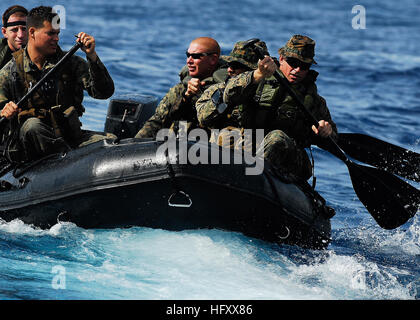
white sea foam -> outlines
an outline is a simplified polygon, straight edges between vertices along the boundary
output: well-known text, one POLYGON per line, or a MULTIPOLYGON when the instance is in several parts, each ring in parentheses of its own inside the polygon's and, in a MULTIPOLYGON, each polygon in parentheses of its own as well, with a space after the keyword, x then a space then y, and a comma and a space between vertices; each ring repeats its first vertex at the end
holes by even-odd
MULTIPOLYGON (((365 258, 361 255, 348 256, 337 254, 333 250, 317 253, 310 251, 303 251, 315 257, 308 257, 305 262, 295 260, 295 256, 301 256, 291 248, 291 255, 266 246, 261 241, 255 241, 237 234, 215 230, 187 232, 172 232, 139 228, 96 233, 94 238, 84 245, 97 255, 68 271, 68 275, 74 279, 74 290, 92 291, 104 298, 147 299, 409 299, 413 297, 409 289, 398 282, 397 276, 401 271, 382 266, 365 258), (101 248, 100 252, 92 250, 92 246, 101 248), (104 292, 99 289, 107 287, 104 292)), ((74 253, 77 261, 79 255, 85 255, 85 250, 81 249, 74 253)))

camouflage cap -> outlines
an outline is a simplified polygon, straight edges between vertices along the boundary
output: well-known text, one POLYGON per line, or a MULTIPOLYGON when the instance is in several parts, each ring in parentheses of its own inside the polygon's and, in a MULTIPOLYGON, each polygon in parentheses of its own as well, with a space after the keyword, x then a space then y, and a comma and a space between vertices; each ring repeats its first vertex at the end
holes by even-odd
POLYGON ((279 54, 285 57, 291 57, 296 58, 305 63, 312 63, 317 64, 313 58, 315 54, 315 41, 310 38, 306 36, 298 35, 293 35, 283 47, 278 50, 279 54))
MULTIPOLYGON (((251 69, 257 69, 258 59, 259 61, 258 55, 253 46, 251 46, 244 48, 244 46, 248 41, 240 41, 235 43, 235 45, 229 56, 225 56, 225 60, 229 62, 237 62, 251 69)), ((268 49, 264 41, 259 41, 254 44, 258 46, 268 53, 268 49)))

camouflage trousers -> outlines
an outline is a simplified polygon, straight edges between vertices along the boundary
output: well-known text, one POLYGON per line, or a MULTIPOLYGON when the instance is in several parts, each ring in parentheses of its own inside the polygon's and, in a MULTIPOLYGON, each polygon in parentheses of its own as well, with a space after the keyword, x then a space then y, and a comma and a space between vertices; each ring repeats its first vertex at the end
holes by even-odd
MULTIPOLYGON (((38 159, 50 154, 69 151, 71 148, 67 142, 62 138, 56 136, 53 128, 39 119, 33 117, 26 120, 21 127, 19 131, 19 141, 15 147, 20 155, 19 157, 24 158, 18 160, 20 161, 24 160, 29 161, 38 159)), ((104 134, 86 130, 82 130, 81 137, 74 143, 79 147, 108 138, 116 138, 116 136, 111 134, 104 134)))
MULTIPOLYGON (((272 166, 280 172, 284 172, 285 171, 303 179, 308 180, 312 175, 312 165, 306 152, 305 149, 298 147, 294 139, 291 138, 281 130, 273 130, 264 136, 264 140, 260 144, 256 146, 256 156, 260 156, 269 161, 272 166)), ((252 141, 249 139, 244 139, 244 129, 232 127, 227 127, 220 131, 220 133, 216 135, 212 134, 210 141, 223 147, 241 150, 248 152, 252 152, 252 141)))

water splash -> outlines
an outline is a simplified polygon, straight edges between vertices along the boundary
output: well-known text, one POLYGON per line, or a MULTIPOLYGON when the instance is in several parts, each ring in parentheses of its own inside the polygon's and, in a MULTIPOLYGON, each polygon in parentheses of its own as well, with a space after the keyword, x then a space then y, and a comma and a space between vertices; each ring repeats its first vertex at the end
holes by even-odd
MULTIPOLYGON (((23 285, 29 274, 33 282, 37 283, 38 294, 40 299, 70 299, 74 298, 101 299, 413 299, 414 287, 400 282, 401 275, 408 276, 403 269, 391 264, 385 265, 375 259, 370 251, 346 255, 332 250, 320 251, 306 250, 296 247, 280 246, 249 238, 240 234, 218 230, 200 230, 173 232, 158 229, 138 228, 107 230, 87 230, 79 228, 71 223, 60 223, 47 230, 41 230, 27 226, 17 221, 0 224, 0 242, 3 246, 6 241, 15 251, 5 256, 5 250, 1 250, 0 267, 1 274, 12 265, 16 278, 14 284, 18 287, 23 285), (66 269, 66 290, 54 290, 51 285, 53 275, 51 269, 58 265, 66 269)), ((25 298, 33 294, 30 289, 24 296, 0 290, 2 298, 25 298)))

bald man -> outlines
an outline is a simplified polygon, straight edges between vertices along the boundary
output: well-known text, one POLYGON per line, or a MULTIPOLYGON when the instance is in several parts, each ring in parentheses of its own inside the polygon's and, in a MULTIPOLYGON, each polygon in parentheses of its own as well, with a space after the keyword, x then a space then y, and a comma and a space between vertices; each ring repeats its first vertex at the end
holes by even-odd
POLYGON ((220 47, 216 40, 208 37, 200 37, 193 40, 190 44, 186 52, 187 60, 186 59, 188 75, 185 75, 182 71, 180 74, 181 82, 171 88, 161 101, 156 109, 155 114, 149 119, 135 136, 137 138, 156 138, 157 133, 160 129, 165 128, 177 127, 177 121, 186 121, 189 129, 197 127, 198 123, 195 106, 196 101, 207 88, 213 84, 226 81, 227 75, 227 66, 220 62, 220 47))

